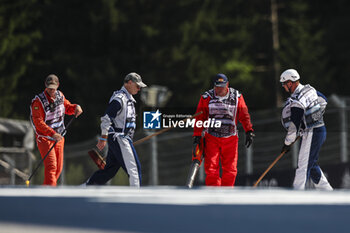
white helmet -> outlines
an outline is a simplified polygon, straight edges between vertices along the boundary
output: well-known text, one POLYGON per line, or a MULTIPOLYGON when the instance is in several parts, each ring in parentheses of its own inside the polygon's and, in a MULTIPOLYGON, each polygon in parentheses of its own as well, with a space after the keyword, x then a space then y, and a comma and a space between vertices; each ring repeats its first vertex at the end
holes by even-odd
POLYGON ((280 82, 282 83, 289 80, 293 82, 294 82, 300 79, 300 77, 298 73, 295 69, 287 69, 289 70, 285 70, 281 75, 280 78, 280 82))

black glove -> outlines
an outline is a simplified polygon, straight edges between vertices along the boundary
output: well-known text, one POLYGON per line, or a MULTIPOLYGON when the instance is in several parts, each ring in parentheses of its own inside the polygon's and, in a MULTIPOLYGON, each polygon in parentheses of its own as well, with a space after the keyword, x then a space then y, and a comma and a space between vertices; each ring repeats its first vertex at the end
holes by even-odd
POLYGON ((192 156, 192 160, 196 160, 200 161, 201 159, 201 155, 198 153, 197 153, 201 145, 200 146, 201 140, 201 136, 195 136, 194 138, 193 136, 193 141, 192 156))
POLYGON ((255 137, 255 133, 254 135, 253 131, 248 131, 247 130, 246 135, 245 145, 248 149, 249 147, 252 143, 253 141, 253 137, 255 137))
POLYGON ((200 144, 201 138, 201 136, 197 136, 193 137, 193 145, 196 146, 198 144, 200 144))
POLYGON ((282 148, 281 153, 283 152, 288 153, 290 151, 291 145, 288 145, 284 144, 282 148))

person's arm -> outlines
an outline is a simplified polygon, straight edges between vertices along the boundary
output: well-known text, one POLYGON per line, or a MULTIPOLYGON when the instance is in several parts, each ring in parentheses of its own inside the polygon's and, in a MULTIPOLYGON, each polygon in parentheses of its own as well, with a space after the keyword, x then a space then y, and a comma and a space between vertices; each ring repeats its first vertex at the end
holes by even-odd
MULTIPOLYGON (((203 113, 195 117, 195 121, 197 122, 198 120, 203 121, 207 120, 209 115, 208 105, 210 98, 209 96, 206 98, 201 97, 199 103, 198 102, 196 113, 203 111, 201 112, 203 113)), ((200 136, 202 135, 203 127, 197 127, 195 123, 193 137, 200 136)))
POLYGON ((79 107, 81 111, 79 115, 80 115, 82 111, 80 106, 76 104, 72 104, 68 99, 66 99, 62 92, 60 92, 64 99, 65 114, 68 115, 74 115, 78 112, 77 111, 79 107))
MULTIPOLYGON (((245 145, 248 149, 253 142, 253 139, 255 136, 251 121, 250 116, 247 105, 246 104, 244 98, 242 94, 241 93, 238 99, 238 108, 237 112, 238 116, 237 116, 239 121, 242 125, 246 133, 245 138, 245 145)), ((236 125, 237 123, 237 118, 236 120, 236 125)))
MULTIPOLYGON (((249 112, 243 96, 242 93, 238 99, 238 105, 237 116, 239 123, 240 121, 242 125, 245 131, 245 132, 254 131, 252 125, 249 112)), ((236 122, 237 124, 237 120, 236 118, 236 122)))
POLYGON ((65 114, 70 115, 75 115, 75 117, 77 117, 82 114, 83 111, 80 105, 76 104, 71 104, 71 102, 67 99, 65 97, 62 92, 60 92, 64 99, 65 113, 65 114))
POLYGON ((120 100, 112 100, 109 104, 103 117, 101 117, 101 137, 100 137, 97 145, 96 145, 99 150, 102 150, 105 146, 107 141, 108 135, 108 131, 112 123, 112 119, 115 118, 119 111, 121 110, 122 106, 120 100))
POLYGON ((287 146, 291 145, 296 139, 297 138, 297 134, 299 131, 304 113, 304 109, 300 106, 300 107, 293 105, 295 106, 291 107, 291 120, 286 137, 284 143, 287 146))
POLYGON ((326 96, 322 93, 320 91, 316 91, 318 96, 319 97, 323 98, 325 102, 328 102, 328 100, 326 96))
POLYGON ((53 136, 56 132, 50 127, 45 123, 45 113, 41 103, 39 99, 35 99, 32 104, 31 107, 32 116, 32 120, 38 134, 40 134, 44 136, 48 136, 53 137, 53 136))

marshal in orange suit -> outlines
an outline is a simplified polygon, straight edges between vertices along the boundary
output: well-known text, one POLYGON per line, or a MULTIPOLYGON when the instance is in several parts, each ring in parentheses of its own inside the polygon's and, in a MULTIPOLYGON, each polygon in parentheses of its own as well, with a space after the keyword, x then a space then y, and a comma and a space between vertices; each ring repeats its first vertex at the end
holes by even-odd
POLYGON ((61 173, 63 165, 64 137, 61 135, 65 129, 64 122, 64 118, 65 114, 70 115, 75 115, 76 118, 83 112, 81 107, 76 104, 71 104, 59 90, 57 90, 59 86, 59 80, 57 76, 51 73, 45 80, 45 90, 41 93, 35 96, 30 106, 31 112, 31 119, 36 135, 36 140, 38 148, 42 158, 46 155, 57 140, 56 146, 49 153, 44 161, 45 175, 43 185, 57 186, 57 181, 61 173))

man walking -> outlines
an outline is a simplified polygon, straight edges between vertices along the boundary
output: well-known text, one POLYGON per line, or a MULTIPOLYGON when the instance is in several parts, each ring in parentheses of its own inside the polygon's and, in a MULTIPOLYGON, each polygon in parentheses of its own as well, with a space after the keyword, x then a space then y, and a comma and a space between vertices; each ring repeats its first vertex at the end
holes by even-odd
POLYGON ((75 115, 76 118, 83 112, 80 106, 76 104, 71 104, 70 101, 66 99, 62 92, 58 91, 59 84, 59 80, 57 76, 51 73, 46 79, 45 84, 46 88, 43 92, 35 96, 30 107, 31 113, 31 119, 36 135, 36 140, 38 148, 42 158, 46 157, 45 156, 57 140, 57 143, 47 156, 43 163, 45 168, 45 176, 43 184, 44 185, 56 186, 63 167, 64 140, 65 140, 62 134, 65 128, 64 123, 64 118, 65 114, 70 115, 75 115))
POLYGON ((240 121, 246 133, 246 146, 249 147, 253 141, 254 134, 247 107, 242 94, 238 91, 229 87, 229 82, 227 77, 223 74, 216 74, 214 82, 214 88, 204 93, 201 97, 196 112, 204 112, 196 117, 196 121, 204 121, 210 118, 221 122, 221 128, 210 127, 205 129, 195 125, 194 132, 194 145, 201 143, 202 133, 204 129, 204 153, 205 155, 204 164, 206 176, 205 182, 207 186, 234 186, 237 173, 238 147, 238 141, 237 122, 240 121), (220 161, 222 169, 222 177, 220 177, 220 161))
POLYGON ((136 126, 135 100, 132 96, 137 94, 146 84, 143 83, 140 75, 136 73, 129 73, 124 79, 124 85, 119 91, 115 91, 110 99, 105 115, 101 119, 101 136, 96 147, 100 150, 102 150, 108 142, 108 150, 106 162, 106 165, 103 170, 96 171, 89 179, 86 184, 89 185, 102 185, 115 176, 121 166, 129 177, 129 185, 132 186, 140 187, 141 183, 141 168, 138 156, 132 142, 134 133, 136 126))
POLYGON ((287 131, 282 150, 288 152, 292 143, 296 140, 297 136, 301 135, 301 144, 298 157, 298 163, 293 184, 293 187, 300 190, 305 189, 305 184, 310 177, 312 181, 317 189, 333 190, 318 164, 317 163, 319 152, 326 138, 326 130, 323 117, 327 103, 326 97, 309 85, 302 85, 300 82, 300 77, 298 73, 295 69, 288 69, 281 74, 280 79, 282 86, 290 95, 282 112, 282 122, 287 131))

